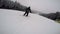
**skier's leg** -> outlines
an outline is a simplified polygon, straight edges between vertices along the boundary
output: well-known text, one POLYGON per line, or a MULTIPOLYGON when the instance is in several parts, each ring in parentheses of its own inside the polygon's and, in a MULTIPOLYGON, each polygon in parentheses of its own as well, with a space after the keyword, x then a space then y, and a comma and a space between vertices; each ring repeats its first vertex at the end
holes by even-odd
POLYGON ((26 11, 24 14, 25 17, 26 13, 26 11))
POLYGON ((29 12, 28 11, 26 16, 28 16, 29 12))

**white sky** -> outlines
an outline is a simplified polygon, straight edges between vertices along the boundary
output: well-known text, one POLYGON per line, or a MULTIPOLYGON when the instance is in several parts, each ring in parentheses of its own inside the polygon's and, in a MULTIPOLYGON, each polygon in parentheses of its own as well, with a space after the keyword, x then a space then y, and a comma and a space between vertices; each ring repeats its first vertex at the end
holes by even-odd
POLYGON ((19 2, 23 5, 28 6, 32 7, 30 8, 35 10, 42 11, 44 13, 49 13, 53 12, 60 11, 60 0, 15 0, 13 1, 18 1, 19 2))

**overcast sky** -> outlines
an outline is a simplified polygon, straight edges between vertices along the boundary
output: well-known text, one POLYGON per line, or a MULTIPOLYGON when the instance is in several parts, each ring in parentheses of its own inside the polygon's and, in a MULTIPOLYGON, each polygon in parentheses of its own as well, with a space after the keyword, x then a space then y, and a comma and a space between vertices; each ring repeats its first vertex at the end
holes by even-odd
POLYGON ((45 13, 49 13, 53 12, 60 11, 60 0, 14 0, 12 1, 16 1, 22 4, 23 5, 32 7, 30 8, 32 9, 44 12, 45 13))

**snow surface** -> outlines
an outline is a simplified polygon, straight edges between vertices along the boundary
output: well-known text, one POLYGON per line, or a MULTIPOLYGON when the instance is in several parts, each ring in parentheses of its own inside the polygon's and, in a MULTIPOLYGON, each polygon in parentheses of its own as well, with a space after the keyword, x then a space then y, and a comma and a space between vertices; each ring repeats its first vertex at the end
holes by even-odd
POLYGON ((0 34, 60 34, 60 24, 54 21, 44 17, 36 14, 32 14, 30 13, 28 17, 23 16, 24 12, 14 10, 0 9, 0 34))

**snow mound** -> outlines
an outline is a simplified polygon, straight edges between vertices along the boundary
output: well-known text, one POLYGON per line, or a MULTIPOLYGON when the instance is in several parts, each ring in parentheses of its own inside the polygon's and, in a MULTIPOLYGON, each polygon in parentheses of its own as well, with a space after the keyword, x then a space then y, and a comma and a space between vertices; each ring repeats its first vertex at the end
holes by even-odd
POLYGON ((59 24, 54 21, 44 17, 36 14, 32 14, 30 13, 28 17, 23 16, 24 12, 13 10, 0 9, 0 34, 60 34, 60 24, 59 24))

